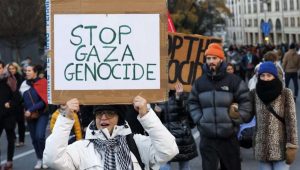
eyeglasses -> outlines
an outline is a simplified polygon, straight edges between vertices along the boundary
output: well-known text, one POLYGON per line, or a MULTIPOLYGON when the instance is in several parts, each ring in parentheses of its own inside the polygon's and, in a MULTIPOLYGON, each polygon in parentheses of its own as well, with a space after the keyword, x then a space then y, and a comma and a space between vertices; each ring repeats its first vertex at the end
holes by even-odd
POLYGON ((101 119, 104 114, 105 114, 105 115, 108 119, 112 118, 117 115, 117 113, 113 111, 104 111, 96 113, 96 118, 101 119))

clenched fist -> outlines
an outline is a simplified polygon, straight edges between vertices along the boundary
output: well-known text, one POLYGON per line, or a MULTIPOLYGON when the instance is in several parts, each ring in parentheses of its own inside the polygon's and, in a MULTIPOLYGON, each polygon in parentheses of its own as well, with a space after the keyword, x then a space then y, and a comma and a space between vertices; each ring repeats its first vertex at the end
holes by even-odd
POLYGON ((134 108, 138 113, 139 111, 139 116, 142 117, 146 114, 148 113, 147 104, 147 100, 140 96, 136 96, 133 100, 133 104, 134 108))
POLYGON ((74 111, 75 112, 78 112, 79 110, 79 100, 77 98, 73 98, 73 99, 68 100, 65 105, 61 105, 60 107, 62 108, 60 109, 64 111, 66 115, 65 116, 71 119, 75 118, 73 116, 74 111))
POLYGON ((229 117, 232 119, 237 119, 241 116, 240 115, 238 111, 238 104, 237 103, 233 103, 230 105, 229 112, 229 117))

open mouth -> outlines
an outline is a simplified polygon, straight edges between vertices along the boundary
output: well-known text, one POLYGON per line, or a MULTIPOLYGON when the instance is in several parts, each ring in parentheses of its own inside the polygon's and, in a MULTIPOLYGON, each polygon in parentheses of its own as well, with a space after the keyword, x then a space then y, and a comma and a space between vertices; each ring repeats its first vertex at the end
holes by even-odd
POLYGON ((103 126, 104 128, 109 126, 109 124, 107 123, 102 123, 100 124, 102 128, 103 126))

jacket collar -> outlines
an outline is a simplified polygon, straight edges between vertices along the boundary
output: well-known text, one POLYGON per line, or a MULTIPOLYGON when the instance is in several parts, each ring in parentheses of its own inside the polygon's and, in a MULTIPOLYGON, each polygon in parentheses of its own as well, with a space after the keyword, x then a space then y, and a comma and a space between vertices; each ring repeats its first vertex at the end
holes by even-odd
POLYGON ((23 80, 23 84, 22 82, 20 89, 18 90, 20 91, 22 96, 23 96, 24 92, 30 89, 31 87, 26 83, 26 79, 24 82, 23 80))
POLYGON ((111 136, 107 128, 100 130, 93 130, 92 126, 94 121, 92 121, 89 125, 87 129, 85 139, 103 139, 101 140, 111 139, 119 135, 124 136, 132 133, 132 132, 127 122, 126 121, 125 125, 120 125, 122 126, 115 125, 112 135, 111 136))
POLYGON ((216 74, 213 74, 213 73, 209 68, 207 64, 204 64, 203 69, 206 74, 207 77, 212 80, 220 80, 227 74, 226 71, 227 64, 223 61, 222 61, 220 65, 217 69, 216 74))

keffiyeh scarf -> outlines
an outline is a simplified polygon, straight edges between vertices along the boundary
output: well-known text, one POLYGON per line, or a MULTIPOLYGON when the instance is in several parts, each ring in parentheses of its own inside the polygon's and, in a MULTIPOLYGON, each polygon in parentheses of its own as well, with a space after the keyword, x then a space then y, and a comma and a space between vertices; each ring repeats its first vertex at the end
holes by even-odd
POLYGON ((102 150, 105 154, 104 166, 104 170, 116 170, 116 159, 118 163, 120 170, 132 170, 132 162, 130 154, 130 150, 127 143, 126 138, 126 136, 116 136, 115 138, 111 139, 104 140, 98 139, 93 139, 89 140, 94 144, 96 150, 100 155, 102 150))

